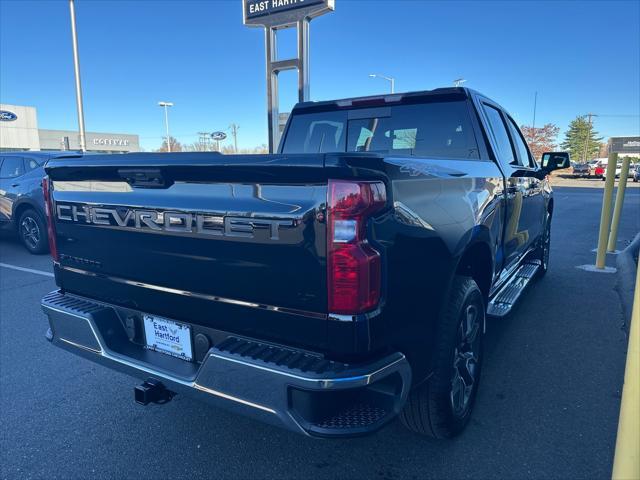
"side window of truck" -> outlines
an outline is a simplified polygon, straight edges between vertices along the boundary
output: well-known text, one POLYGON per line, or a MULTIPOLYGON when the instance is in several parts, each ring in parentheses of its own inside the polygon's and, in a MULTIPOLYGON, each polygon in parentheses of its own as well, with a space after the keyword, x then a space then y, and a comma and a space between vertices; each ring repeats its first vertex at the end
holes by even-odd
POLYGON ((519 160, 519 164, 526 167, 535 168, 535 164, 530 154, 524 139, 519 129, 516 124, 511 117, 508 117, 509 124, 511 131, 512 138, 514 139, 515 146, 518 153, 519 160))
POLYGON ((499 110, 487 104, 483 103, 483 108, 486 114, 488 120, 489 126, 497 145, 498 152, 496 152, 499 156, 501 161, 513 165, 518 165, 505 123, 499 110))

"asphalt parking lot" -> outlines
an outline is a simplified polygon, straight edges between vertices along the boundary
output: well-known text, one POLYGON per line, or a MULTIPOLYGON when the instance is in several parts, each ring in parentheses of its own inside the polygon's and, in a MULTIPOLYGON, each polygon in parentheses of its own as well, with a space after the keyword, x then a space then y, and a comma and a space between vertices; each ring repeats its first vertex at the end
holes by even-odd
MULTIPOLYGON (((556 171, 551 174, 551 182, 554 187, 581 187, 602 189, 605 183, 602 178, 594 177, 575 177, 571 174, 564 171, 556 171)), ((628 188, 640 188, 640 182, 634 182, 630 179, 628 179, 626 184, 628 188)), ((619 185, 619 180, 616 180, 615 185, 619 185)))
MULTIPOLYGON (((560 187, 555 189, 556 201, 550 271, 544 279, 533 284, 512 316, 489 324, 482 384, 471 424, 461 438, 438 443, 409 433, 397 421, 371 437, 347 440, 314 440, 230 414, 179 396, 167 405, 144 407, 134 404, 132 390, 138 381, 88 362, 51 346, 43 337, 48 324, 39 304, 41 296, 55 288, 48 256, 31 256, 6 234, 0 241, 0 466, 2 479, 26 478, 59 479, 92 478, 371 478, 610 478, 625 357, 626 341, 619 299, 614 289, 615 275, 582 271, 575 266, 593 263, 603 190, 596 188, 560 187), (45 273, 11 269, 6 264, 45 273)), ((619 236, 619 248, 623 248, 640 230, 640 188, 628 189, 619 236)), ((614 256, 608 256, 608 265, 614 266, 614 256)))

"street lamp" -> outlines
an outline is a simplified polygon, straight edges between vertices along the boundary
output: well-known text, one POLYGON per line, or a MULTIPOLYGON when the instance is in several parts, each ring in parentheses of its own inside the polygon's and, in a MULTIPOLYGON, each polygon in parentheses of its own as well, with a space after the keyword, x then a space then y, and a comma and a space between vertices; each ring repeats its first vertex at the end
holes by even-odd
POLYGON ((81 85, 80 71, 78 45, 76 25, 75 9, 74 0, 69 0, 70 16, 72 40, 74 67, 75 78, 76 102, 78 119, 79 137, 80 151, 85 152, 86 150, 86 140, 83 107, 83 101, 81 85))
POLYGON ((172 107, 174 103, 170 102, 160 101, 157 105, 164 108, 165 120, 166 133, 167 149, 168 152, 171 152, 170 138, 169 131, 168 112, 167 107, 172 107))
POLYGON ((370 79, 371 78, 381 78, 390 82, 391 91, 391 95, 395 93, 395 78, 379 74, 369 74, 370 79))
POLYGON ((467 81, 467 80, 463 78, 458 78, 453 81, 454 87, 458 87, 463 86, 461 85, 467 81))

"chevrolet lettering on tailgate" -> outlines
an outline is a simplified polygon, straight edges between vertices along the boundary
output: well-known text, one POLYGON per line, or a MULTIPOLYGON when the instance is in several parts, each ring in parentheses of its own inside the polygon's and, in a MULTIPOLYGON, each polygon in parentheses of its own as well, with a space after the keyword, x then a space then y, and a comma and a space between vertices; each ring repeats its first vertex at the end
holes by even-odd
POLYGON ((56 210, 58 220, 98 225, 109 225, 140 230, 185 233, 192 233, 215 236, 253 238, 255 229, 269 229, 269 240, 279 240, 279 227, 295 227, 295 221, 290 219, 279 219, 235 217, 231 216, 181 212, 134 209, 124 207, 112 208, 63 204, 58 203, 56 210))

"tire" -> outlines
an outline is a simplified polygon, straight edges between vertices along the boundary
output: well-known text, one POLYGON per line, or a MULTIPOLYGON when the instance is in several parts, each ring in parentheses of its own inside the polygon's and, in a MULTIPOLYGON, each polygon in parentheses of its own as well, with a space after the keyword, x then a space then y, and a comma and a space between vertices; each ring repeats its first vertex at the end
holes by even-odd
POLYGON ((17 225, 17 233, 20 240, 28 251, 33 254, 42 254, 48 252, 48 247, 47 228, 44 220, 34 209, 28 209, 21 214, 17 225))
POLYGON ((551 215, 547 214, 542 238, 540 246, 536 250, 535 259, 542 261, 537 273, 538 278, 542 278, 547 272, 549 266, 549 262, 551 238, 551 215))
POLYGON ((400 420, 408 429, 419 434, 436 438, 451 438, 462 432, 469 421, 477 393, 480 378, 483 356, 483 342, 485 311, 483 296, 475 281, 469 277, 455 276, 448 300, 441 315, 436 338, 434 343, 433 366, 433 373, 428 380, 415 388, 409 395, 406 403, 400 415, 400 420))

